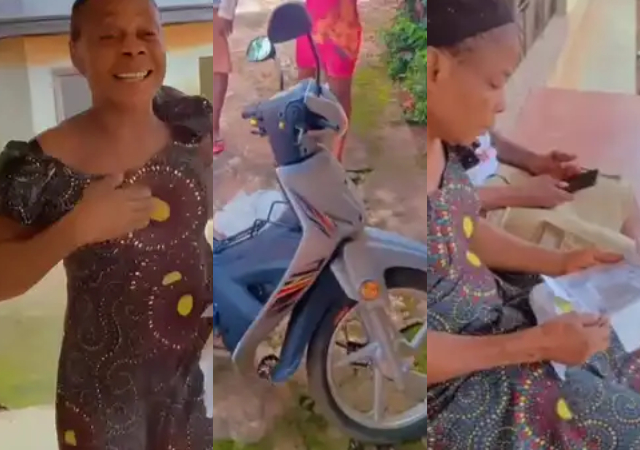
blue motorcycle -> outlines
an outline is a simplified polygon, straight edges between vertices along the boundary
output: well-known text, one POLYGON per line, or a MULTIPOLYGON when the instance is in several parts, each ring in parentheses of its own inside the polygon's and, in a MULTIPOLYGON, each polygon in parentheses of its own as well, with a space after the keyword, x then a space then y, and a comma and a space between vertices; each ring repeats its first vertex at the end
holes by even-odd
MULTIPOLYGON (((239 372, 247 378, 256 377, 256 350, 282 322, 287 325, 284 341, 270 374, 273 383, 283 383, 297 372, 306 356, 306 369, 311 395, 324 414, 355 440, 375 444, 390 444, 421 439, 427 431, 427 378, 414 368, 426 334, 426 324, 419 323, 410 337, 399 328, 390 311, 393 292, 411 290, 423 295, 426 302, 428 260, 426 246, 393 233, 367 227, 365 206, 343 168, 329 151, 334 141, 346 132, 348 123, 345 113, 330 90, 317 79, 308 79, 244 110, 243 117, 253 125, 256 133, 268 139, 273 155, 278 183, 285 199, 284 212, 276 219, 257 220, 251 227, 226 239, 214 242, 214 299, 220 334, 239 372), (334 371, 350 374, 357 370, 369 373, 343 394, 334 371), (388 386, 414 404, 401 412, 391 408, 387 394, 388 386), (353 402, 350 395, 368 384, 372 387, 353 402)), ((277 60, 275 45, 306 35, 311 42, 311 21, 302 3, 285 3, 276 8, 270 17, 267 37, 254 38, 247 51, 247 60, 254 62, 277 60)), ((321 66, 316 50, 317 68, 321 66)))

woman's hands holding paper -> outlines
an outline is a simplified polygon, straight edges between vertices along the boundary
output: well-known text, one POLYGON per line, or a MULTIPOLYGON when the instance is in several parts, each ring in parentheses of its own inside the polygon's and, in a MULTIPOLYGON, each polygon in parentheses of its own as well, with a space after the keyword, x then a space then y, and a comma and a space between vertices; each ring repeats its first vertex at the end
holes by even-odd
POLYGON ((591 248, 587 249, 583 249, 567 252, 562 255, 562 275, 578 272, 596 266, 606 264, 614 264, 623 261, 623 256, 616 253, 603 251, 591 248))
POLYGON ((557 317, 540 326, 542 336, 546 343, 543 356, 547 360, 571 366, 577 366, 583 364, 596 353, 607 350, 610 344, 611 328, 609 320, 605 317, 600 315, 571 312, 557 317))

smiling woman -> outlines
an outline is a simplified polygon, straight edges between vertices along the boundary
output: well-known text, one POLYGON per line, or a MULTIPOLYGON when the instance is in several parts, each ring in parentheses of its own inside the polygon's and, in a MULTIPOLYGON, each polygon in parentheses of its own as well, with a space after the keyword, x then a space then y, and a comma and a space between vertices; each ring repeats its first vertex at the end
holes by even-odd
MULTIPOLYGON (((86 82, 72 66, 68 49, 69 35, 63 28, 56 29, 52 34, 32 35, 45 25, 35 22, 24 25, 21 30, 22 35, 14 34, 10 37, 0 39, 0 139, 18 138, 25 139, 55 125, 66 118, 87 108, 91 101, 86 82)), ((167 58, 167 73, 164 82, 190 94, 208 93, 211 88, 210 76, 200 68, 203 61, 212 56, 212 44, 213 24, 206 10, 187 9, 163 12, 163 32, 167 58)))
POLYGON ((206 419, 202 398, 202 377, 198 364, 199 353, 212 329, 211 321, 200 316, 212 303, 212 250, 205 237, 205 226, 210 217, 211 107, 207 100, 164 89, 157 95, 165 78, 166 60, 164 36, 156 6, 148 0, 80 0, 75 8, 70 36, 71 59, 78 72, 87 79, 93 106, 27 142, 11 141, 0 158, 0 216, 11 223, 0 227, 0 271, 9 281, 2 284, 1 300, 18 295, 29 289, 62 259, 68 280, 67 306, 58 374, 56 408, 58 439, 60 449, 205 450, 213 447, 211 421, 206 419))

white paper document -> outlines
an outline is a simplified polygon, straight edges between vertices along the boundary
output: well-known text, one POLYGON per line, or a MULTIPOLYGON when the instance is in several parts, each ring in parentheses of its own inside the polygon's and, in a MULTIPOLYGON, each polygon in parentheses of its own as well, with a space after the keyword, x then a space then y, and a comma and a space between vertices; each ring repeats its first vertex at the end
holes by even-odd
MULTIPOLYGON (((596 267, 581 272, 556 278, 543 277, 544 283, 533 289, 531 296, 531 305, 539 323, 543 323, 559 315, 573 311, 589 313, 604 314, 610 318, 613 330, 617 335, 626 351, 631 352, 640 349, 640 265, 628 262, 596 267)), ((559 376, 564 379, 565 366, 554 364, 559 376)))

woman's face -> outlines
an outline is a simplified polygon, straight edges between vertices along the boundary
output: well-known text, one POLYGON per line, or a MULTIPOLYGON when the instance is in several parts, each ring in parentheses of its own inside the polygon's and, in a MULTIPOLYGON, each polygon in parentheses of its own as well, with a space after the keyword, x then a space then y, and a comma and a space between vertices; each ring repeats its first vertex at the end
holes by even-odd
POLYGON ((434 134, 443 140, 452 144, 469 145, 480 135, 494 126, 496 115, 505 109, 504 89, 520 58, 520 41, 516 25, 507 25, 470 40, 454 55, 445 51, 430 49, 428 64, 427 119, 428 125, 434 134))
POLYGON ((150 0, 93 0, 87 4, 81 12, 80 23, 80 37, 71 44, 71 53, 75 66, 88 80, 94 99, 94 103, 109 103, 129 107, 139 105, 148 106, 162 84, 166 69, 166 56, 158 10, 150 0))

